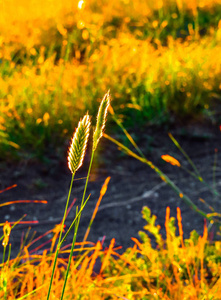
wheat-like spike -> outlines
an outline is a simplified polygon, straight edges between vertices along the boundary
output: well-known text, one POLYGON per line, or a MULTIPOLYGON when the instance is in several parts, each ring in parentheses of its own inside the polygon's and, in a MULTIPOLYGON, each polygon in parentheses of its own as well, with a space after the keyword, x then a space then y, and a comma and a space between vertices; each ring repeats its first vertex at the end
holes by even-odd
POLYGON ((87 114, 79 121, 77 129, 75 130, 68 153, 68 166, 73 175, 81 166, 82 165, 86 150, 89 134, 91 122, 90 123, 90 118, 88 114, 87 114))
POLYGON ((110 91, 108 91, 104 96, 99 107, 98 113, 97 116, 97 121, 96 126, 93 137, 93 150, 94 152, 96 148, 101 137, 102 137, 105 126, 107 114, 108 108, 110 104, 110 91))

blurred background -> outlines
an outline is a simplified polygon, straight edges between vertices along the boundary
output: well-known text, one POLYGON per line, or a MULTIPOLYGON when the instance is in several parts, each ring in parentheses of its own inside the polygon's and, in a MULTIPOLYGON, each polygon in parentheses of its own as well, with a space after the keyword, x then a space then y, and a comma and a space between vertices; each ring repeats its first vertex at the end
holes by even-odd
MULTIPOLYGON (((62 155, 61 147, 72 134, 80 117, 89 109, 90 114, 95 115, 100 101, 109 88, 112 96, 112 105, 118 117, 127 128, 141 128, 147 125, 168 126, 168 124, 184 124, 193 120, 199 122, 206 120, 213 124, 218 124, 220 120, 221 78, 221 0, 215 0, 135 0, 82 0, 78 1, 38 0, 0 0, 0 159, 42 158, 51 153, 58 157, 62 155)), ((109 130, 115 130, 113 124, 109 123, 109 130)))

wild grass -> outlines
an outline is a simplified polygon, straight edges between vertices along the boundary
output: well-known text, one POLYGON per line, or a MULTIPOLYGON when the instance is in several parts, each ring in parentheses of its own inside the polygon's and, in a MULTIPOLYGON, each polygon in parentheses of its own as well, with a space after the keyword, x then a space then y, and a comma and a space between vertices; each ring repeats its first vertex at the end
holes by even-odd
MULTIPOLYGON (((16 258, 10 259, 11 248, 10 243, 10 234, 13 229, 10 222, 6 221, 3 225, 3 258, 0 267, 0 299, 96 299, 214 299, 218 299, 221 292, 220 272, 221 268, 220 254, 221 248, 221 242, 209 240, 209 225, 215 222, 219 225, 218 213, 207 214, 200 210, 196 206, 163 172, 144 157, 141 151, 121 123, 118 121, 128 138, 141 156, 137 155, 126 147, 104 133, 108 107, 114 115, 113 110, 110 105, 110 95, 108 91, 102 99, 98 112, 97 121, 93 134, 93 141, 91 159, 81 203, 76 209, 75 216, 70 226, 63 235, 63 231, 67 213, 71 208, 69 204, 70 194, 74 177, 76 172, 82 164, 84 159, 91 123, 88 113, 80 120, 73 136, 68 153, 68 165, 72 175, 71 182, 63 218, 61 224, 57 224, 50 232, 54 232, 49 250, 42 245, 43 250, 42 254, 38 252, 30 252, 29 248, 34 241, 21 245, 21 249, 16 258), (102 135, 114 142, 130 155, 149 165, 161 178, 169 184, 190 207, 205 217, 203 236, 199 236, 196 231, 192 231, 188 239, 184 239, 181 211, 178 206, 177 211, 178 235, 176 232, 175 219, 170 216, 170 208, 167 206, 165 221, 166 238, 164 239, 160 232, 161 228, 156 223, 156 216, 151 214, 149 207, 143 207, 142 214, 147 224, 144 227, 145 231, 139 231, 140 239, 132 238, 134 246, 126 250, 123 254, 119 254, 115 245, 115 239, 113 238, 108 248, 104 249, 100 241, 94 244, 87 241, 87 237, 101 201, 106 192, 110 177, 106 179, 100 193, 99 198, 86 233, 82 243, 75 243, 82 211, 89 200, 89 196, 85 201, 88 180, 95 151, 102 135), (64 243, 74 226, 73 242, 70 247, 64 243), (151 235, 157 246, 153 247, 151 240, 147 232, 151 235), (59 255, 68 254, 68 261, 59 255), (211 223, 207 226, 206 219, 211 223)), ((181 166, 179 161, 168 155, 162 155, 163 159, 177 167, 181 166)), ((180 149, 178 142, 172 138, 180 149)), ((201 175, 198 179, 203 182, 201 175)), ((21 221, 19 219, 13 227, 21 221)), ((3 204, 11 205, 11 202, 3 204)))
POLYGON ((221 4, 219 0, 182 1, 140 1, 96 1, 92 0, 75 2, 43 1, 21 1, 8 0, 1 4, 0 19, 0 153, 2 157, 10 153, 17 158, 50 155, 51 150, 57 157, 61 156, 60 147, 74 130, 74 124, 88 109, 94 117, 96 113, 97 99, 110 88, 114 101, 112 105, 118 114, 122 116, 129 127, 138 124, 169 122, 171 114, 177 118, 196 117, 202 113, 214 121, 217 116, 213 104, 220 99, 220 65, 221 15, 220 11, 221 4))
MULTIPOLYGON (((103 249, 101 242, 94 244, 87 242, 82 245, 76 244, 76 251, 72 257, 64 299, 111 299, 218 299, 221 291, 220 276, 221 267, 220 258, 221 241, 212 243, 208 241, 208 231, 205 223, 203 236, 199 236, 196 231, 192 232, 189 238, 184 240, 181 212, 177 208, 178 229, 175 225, 175 219, 170 216, 170 210, 168 206, 165 221, 166 236, 164 240, 160 232, 160 226, 155 224, 156 216, 151 214, 150 208, 144 207, 142 213, 143 217, 147 223, 144 227, 145 231, 140 231, 141 242, 133 237, 134 246, 127 249, 125 253, 120 255, 115 247, 114 238, 107 249, 103 249), (152 247, 149 234, 156 239, 157 248, 152 247), (98 271, 96 265, 100 259, 101 264, 98 271), (79 256, 81 245, 83 250, 79 256)), ((51 276, 54 253, 44 250, 43 254, 30 254, 27 245, 24 250, 22 255, 1 264, 1 282, 0 293, 1 299, 46 299, 49 283, 51 276)), ((55 270, 53 284, 51 290, 51 298, 61 299, 61 291, 64 284, 64 276, 67 266, 67 260, 58 257, 59 267, 55 270)), ((65 248, 60 250, 61 255, 71 251, 65 248)))
MULTIPOLYGON (((145 156, 132 137, 125 128, 120 120, 116 116, 112 107, 110 107, 110 111, 114 119, 118 125, 122 130, 126 138, 136 151, 132 151, 131 149, 112 137, 106 134, 103 136, 118 146, 118 149, 130 156, 145 164, 153 170, 154 170, 159 177, 173 189, 175 193, 179 196, 181 200, 185 202, 189 207, 191 209, 202 216, 209 221, 211 226, 214 222, 219 226, 221 222, 219 219, 221 216, 220 212, 215 212, 215 210, 212 206, 211 203, 207 203, 205 200, 201 199, 204 204, 213 212, 207 213, 202 210, 185 194, 183 192, 170 178, 148 159, 145 156)), ((192 169, 190 170, 182 165, 177 159, 167 154, 161 155, 162 159, 167 162, 174 166, 182 168, 187 172, 193 177, 204 184, 208 190, 212 193, 213 197, 216 196, 220 197, 220 193, 218 193, 215 187, 215 181, 212 185, 206 182, 189 156, 174 137, 171 133, 168 134, 171 140, 184 156, 192 169)), ((215 157, 215 163, 216 161, 216 155, 215 157)), ((219 229, 221 232, 221 227, 219 229)), ((214 173, 213 178, 214 180, 214 173)))
MULTIPOLYGON (((44 249, 42 253, 29 251, 30 246, 34 241, 23 244, 16 258, 11 259, 10 233, 14 226, 22 222, 22 218, 15 223, 5 222, 3 226, 2 244, 3 258, 0 267, 0 299, 145 299, 219 299, 221 292, 221 242, 208 239, 209 229, 214 222, 219 227, 219 212, 203 211, 155 165, 145 157, 122 124, 121 119, 129 126, 168 121, 171 113, 180 118, 205 114, 213 121, 217 119, 213 108, 214 102, 220 99, 220 78, 221 4, 219 0, 186 1, 182 0, 152 1, 131 0, 119 1, 93 0, 74 2, 66 1, 6 0, 1 3, 0 18, 0 157, 29 158, 35 156, 49 155, 61 156, 60 144, 70 137, 79 118, 84 114, 73 136, 68 154, 68 164, 72 177, 63 219, 53 230, 50 249, 44 249), (108 248, 104 249, 101 242, 91 243, 86 240, 109 181, 109 176, 105 181, 85 236, 82 243, 75 243, 82 211, 90 198, 86 198, 87 184, 95 152, 102 135, 110 139, 128 154, 151 167, 178 195, 189 207, 206 219, 202 237, 194 230, 188 239, 184 239, 181 211, 177 208, 177 227, 174 218, 170 217, 170 207, 167 208, 165 220, 166 239, 161 234, 161 228, 156 223, 156 218, 146 206, 141 213, 147 224, 140 233, 140 240, 133 238, 134 246, 119 254, 113 238, 108 248), (81 203, 76 209, 71 226, 63 233, 65 219, 70 208, 69 201, 74 175, 83 162, 91 125, 95 125, 90 164, 81 203), (124 145, 105 134, 104 129, 108 108, 138 153, 134 152, 124 145), (86 111, 95 116, 98 99, 110 88, 113 100, 112 105, 119 116, 115 116, 110 104, 110 92, 106 93, 101 102, 96 122, 90 119, 86 111), (72 244, 69 248, 64 241, 74 228, 72 244), (153 247, 147 232, 154 238, 157 246, 153 247), (66 254, 68 259, 61 258, 66 254)), ((164 153, 163 159, 181 168, 183 163, 164 153)), ((193 164, 191 173, 204 184, 208 186, 193 164)), ((182 149, 175 139, 171 136, 177 147, 182 149)), ((215 185, 209 188, 217 194, 215 185)), ((10 205, 12 201, 1 205, 10 205)))

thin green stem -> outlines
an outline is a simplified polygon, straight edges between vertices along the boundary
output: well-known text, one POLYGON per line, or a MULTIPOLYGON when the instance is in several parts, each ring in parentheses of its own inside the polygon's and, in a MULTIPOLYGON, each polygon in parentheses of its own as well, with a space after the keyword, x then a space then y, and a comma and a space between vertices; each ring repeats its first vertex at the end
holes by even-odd
POLYGON ((4 265, 5 257, 6 250, 6 246, 4 246, 3 254, 2 261, 2 265, 4 265))
MULTIPOLYGON (((169 136, 171 140, 172 140, 175 145, 185 157, 189 163, 192 167, 195 173, 195 174, 190 171, 186 169, 184 169, 201 182, 207 187, 208 187, 211 192, 216 196, 220 196, 220 195, 215 188, 211 187, 208 183, 204 181, 199 171, 191 159, 188 155, 183 149, 178 142, 173 136, 170 132, 169 135, 169 136)), ((216 158, 214 158, 214 165, 216 161, 216 158)), ((182 168, 184 168, 183 166, 182 168)))
POLYGON ((72 174, 72 176, 69 191, 67 200, 66 205, 62 222, 61 227, 58 243, 55 255, 55 257, 53 265, 52 273, 50 281, 49 288, 47 296, 47 300, 49 300, 50 296, 51 289, 54 275, 56 267, 57 260, 59 252, 61 245, 60 243, 63 231, 64 225, 65 220, 67 212, 69 202, 72 189, 75 173, 72 174))
POLYGON ((127 138, 137 151, 140 155, 141 157, 145 157, 144 155, 138 146, 135 142, 134 140, 125 128, 122 123, 122 122, 119 121, 115 115, 115 112, 114 114, 113 112, 112 117, 117 124, 121 129, 123 131, 127 138))
POLYGON ((211 187, 205 180, 204 181, 202 177, 199 177, 194 173, 189 170, 183 166, 181 164, 181 167, 179 168, 181 168, 188 173, 193 177, 203 183, 211 192, 214 196, 216 196, 220 197, 220 193, 218 193, 216 189, 213 187, 211 187))
POLYGON ((90 197, 90 194, 87 199, 85 201, 83 205, 80 209, 78 213, 73 221, 70 226, 66 233, 62 239, 60 243, 60 246, 63 244, 68 235, 75 224, 79 216, 83 210, 86 204, 90 197))
MULTIPOLYGON (((61 298, 60 300, 62 300, 64 294, 67 281, 69 270, 71 262, 73 252, 76 240, 78 229, 80 221, 82 209, 82 207, 84 207, 86 203, 84 203, 88 200, 85 201, 85 197, 88 183, 90 173, 93 161, 94 153, 96 151, 92 150, 92 152, 89 166, 87 176, 86 181, 82 198, 80 210, 80 213, 77 218, 77 224, 75 225, 75 229, 72 243, 71 252, 70 251, 68 266, 66 271, 65 278, 63 286, 61 298)), ((76 214, 77 216, 77 211, 76 214)))
MULTIPOLYGON (((144 163, 147 163, 150 167, 156 171, 161 178, 163 177, 167 184, 171 186, 176 192, 184 201, 188 205, 194 210, 203 216, 208 219, 210 219, 203 211, 199 210, 197 206, 192 202, 188 196, 184 195, 178 187, 161 171, 149 161, 148 161, 131 136, 124 127, 122 123, 116 118, 114 111, 113 110, 112 116, 114 120, 122 130, 128 139, 138 152, 140 155, 140 157, 133 152, 129 149, 115 140, 104 134, 104 136, 119 146, 120 144, 120 148, 128 154, 134 157, 136 156, 136 159, 141 160, 139 161, 145 160, 144 163)), ((200 181, 204 183, 204 185, 208 187, 213 194, 219 196, 219 193, 208 184, 204 181, 201 175, 195 165, 192 161, 188 155, 182 148, 175 138, 173 136, 170 132, 169 136, 173 142, 176 146, 186 158, 192 167, 195 173, 194 173, 190 171, 185 168, 185 170, 200 181)))
POLYGON ((81 206, 81 208, 84 203, 84 201, 86 193, 88 183, 90 174, 93 161, 94 156, 94 152, 96 151, 92 151, 90 162, 88 170, 88 172, 86 180, 83 194, 82 199, 81 206))
MULTIPOLYGON (((80 219, 80 214, 75 225, 75 229, 72 243, 71 249, 70 251, 68 264, 66 272, 63 286, 62 291, 61 297, 60 300, 64 300, 63 299, 64 294, 67 281, 68 275, 70 268, 71 263, 74 249, 76 241, 77 235, 80 219)), ((77 209, 76 211, 76 216, 77 214, 77 209)))
POLYGON ((108 139, 117 145, 121 149, 129 155, 146 164, 154 170, 161 178, 163 180, 169 185, 172 187, 172 188, 187 205, 191 207, 191 208, 202 216, 210 221, 212 220, 219 223, 221 222, 219 220, 208 217, 208 215, 197 207, 186 194, 185 196, 180 189, 158 168, 150 161, 145 158, 139 156, 132 151, 128 148, 116 140, 112 138, 106 134, 104 134, 104 137, 108 139))
POLYGON ((41 289, 42 289, 46 286, 44 285, 42 285, 37 288, 28 293, 23 296, 19 298, 16 299, 18 300, 22 300, 28 297, 33 294, 34 294, 41 289))
POLYGON ((172 140, 175 145, 185 157, 189 163, 192 167, 196 174, 197 178, 201 181, 203 181, 203 179, 201 175, 193 162, 188 155, 183 149, 178 142, 173 136, 170 132, 169 135, 169 136, 171 140, 172 140))
POLYGON ((66 217, 68 207, 71 193, 74 179, 75 173, 72 174, 71 182, 70 186, 67 200, 64 214, 62 222, 61 229, 59 237, 58 244, 60 243, 63 231, 65 219, 66 217))
POLYGON ((9 244, 8 257, 7 261, 7 265, 9 265, 10 258, 11 254, 11 244, 9 244))

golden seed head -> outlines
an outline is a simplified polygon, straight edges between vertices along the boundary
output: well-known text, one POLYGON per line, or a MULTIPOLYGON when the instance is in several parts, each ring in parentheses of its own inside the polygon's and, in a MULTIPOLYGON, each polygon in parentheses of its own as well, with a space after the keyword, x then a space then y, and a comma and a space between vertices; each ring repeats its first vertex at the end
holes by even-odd
POLYGON ((96 148, 101 137, 102 137, 104 130, 107 116, 108 108, 110 104, 110 99, 111 99, 110 95, 110 91, 108 91, 104 96, 99 107, 98 113, 97 116, 97 121, 96 126, 93 137, 93 150, 94 152, 96 148))
POLYGON ((89 136, 91 121, 90 123, 90 118, 88 114, 87 114, 79 121, 78 126, 74 133, 68 153, 68 166, 73 175, 81 166, 82 165, 86 150, 88 140, 89 136))

